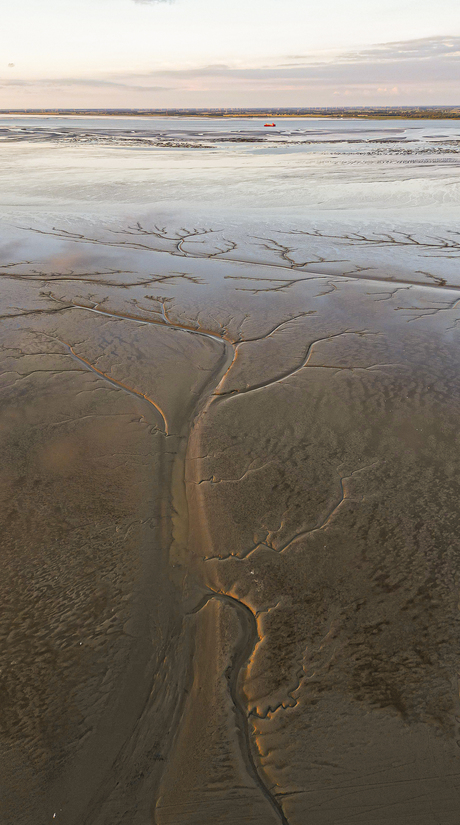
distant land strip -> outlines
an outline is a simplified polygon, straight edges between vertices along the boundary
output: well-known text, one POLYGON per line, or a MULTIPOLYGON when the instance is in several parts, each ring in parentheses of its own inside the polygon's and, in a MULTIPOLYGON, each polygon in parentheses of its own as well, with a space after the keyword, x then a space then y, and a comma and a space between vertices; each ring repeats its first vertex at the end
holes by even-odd
POLYGON ((235 108, 133 109, 112 108, 104 109, 0 109, 0 115, 20 115, 83 116, 144 116, 208 117, 212 118, 305 117, 357 118, 368 119, 460 119, 460 106, 384 107, 340 107, 288 108, 253 108, 241 109, 235 108))

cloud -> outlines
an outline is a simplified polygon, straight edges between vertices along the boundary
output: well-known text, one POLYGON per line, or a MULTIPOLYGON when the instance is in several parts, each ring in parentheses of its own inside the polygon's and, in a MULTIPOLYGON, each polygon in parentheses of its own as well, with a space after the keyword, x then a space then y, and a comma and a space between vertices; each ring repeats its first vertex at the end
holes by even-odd
POLYGON ((199 99, 205 105, 225 105, 226 100, 234 101, 231 105, 260 105, 264 105, 266 100, 272 101, 271 105, 282 105, 285 100, 291 101, 286 105, 330 105, 339 96, 367 103, 387 97, 389 102, 455 104, 458 100, 458 80, 460 64, 460 37, 442 36, 371 45, 355 50, 292 55, 279 60, 242 64, 215 63, 192 67, 160 68, 142 72, 111 73, 92 78, 84 77, 29 79, 0 79, 0 87, 11 87, 11 94, 23 87, 25 94, 40 92, 47 98, 51 90, 65 100, 67 92, 84 100, 87 93, 102 106, 118 105, 129 106, 135 98, 137 105, 163 106, 192 105, 199 99), (153 93, 151 101, 146 93, 153 93))
POLYGON ((45 88, 58 89, 68 87, 78 87, 100 89, 108 88, 108 89, 144 92, 166 91, 169 87, 154 85, 137 85, 130 83, 99 79, 77 78, 55 78, 53 79, 38 79, 34 80, 20 79, 0 79, 0 87, 45 88))
POLYGON ((460 68, 460 37, 449 37, 445 36, 380 44, 354 51, 305 55, 296 55, 285 58, 286 62, 244 67, 219 64, 183 69, 156 70, 143 77, 185 81, 198 79, 215 83, 229 81, 259 84, 265 82, 269 84, 286 81, 296 86, 315 84, 345 84, 364 85, 375 84, 381 88, 391 88, 400 83, 454 82, 460 68))
POLYGON ((348 53, 343 56, 346 60, 359 61, 371 59, 380 61, 405 60, 431 60, 435 58, 460 59, 460 37, 439 36, 403 41, 399 41, 375 45, 373 47, 348 53))
POLYGON ((341 53, 337 52, 322 59, 318 56, 304 55, 292 55, 285 58, 291 62, 283 65, 322 65, 326 63, 333 63, 337 65, 377 63, 406 62, 432 63, 437 60, 456 65, 460 59, 460 36, 438 36, 411 40, 386 43, 373 45, 369 47, 341 53))
MULTIPOLYGON (((351 51, 330 53, 335 60, 344 61, 360 62, 370 59, 374 60, 413 59, 428 59, 441 56, 456 57, 460 56, 460 36, 436 36, 423 38, 374 44, 365 48, 358 48, 351 51)), ((312 55, 304 54, 302 55, 287 55, 286 60, 294 61, 298 60, 312 62, 312 55)), ((318 55, 314 59, 317 63, 318 55)))

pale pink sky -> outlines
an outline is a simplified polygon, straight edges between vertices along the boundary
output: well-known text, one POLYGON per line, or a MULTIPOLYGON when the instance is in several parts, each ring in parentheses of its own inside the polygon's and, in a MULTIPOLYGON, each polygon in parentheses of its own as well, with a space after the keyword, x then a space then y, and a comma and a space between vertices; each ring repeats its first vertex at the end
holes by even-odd
POLYGON ((0 108, 81 107, 207 107, 386 105, 435 104, 460 105, 460 4, 455 0, 352 0, 324 0, 313 5, 306 0, 216 0, 172 0, 168 2, 121 0, 16 0, 2 11, 0 35, 0 108))

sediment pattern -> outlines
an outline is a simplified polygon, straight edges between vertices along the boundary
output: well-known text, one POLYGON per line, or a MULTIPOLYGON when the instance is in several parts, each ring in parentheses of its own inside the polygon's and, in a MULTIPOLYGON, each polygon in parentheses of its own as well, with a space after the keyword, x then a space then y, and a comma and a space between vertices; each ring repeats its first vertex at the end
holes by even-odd
MULTIPOLYGON (((2 469, 4 564, 2 633, 9 646, 3 669, 0 762, 7 790, 0 804, 4 823, 66 822, 72 825, 203 825, 207 823, 313 825, 416 822, 421 825, 456 823, 459 774, 458 607, 458 282, 427 271, 402 277, 354 268, 335 254, 311 254, 277 237, 236 238, 218 228, 147 227, 141 222, 121 227, 23 229, 31 246, 23 260, 2 262, 2 469), (65 252, 69 265, 55 264, 65 252)), ((351 246, 421 248, 420 254, 459 256, 455 232, 438 239, 361 234, 333 237, 320 230, 292 230, 292 237, 351 246)))

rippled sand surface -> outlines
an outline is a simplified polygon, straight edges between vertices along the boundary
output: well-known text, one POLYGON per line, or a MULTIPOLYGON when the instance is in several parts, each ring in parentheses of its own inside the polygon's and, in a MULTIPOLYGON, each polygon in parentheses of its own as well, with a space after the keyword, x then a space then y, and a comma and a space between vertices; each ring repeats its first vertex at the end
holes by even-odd
MULTIPOLYGON (((103 145, 54 137, 60 124, 0 124, 23 132, 0 143, 2 165, 1 302, 1 590, 0 821, 6 825, 148 825, 356 825, 456 825, 460 784, 459 470, 460 238, 458 231, 458 126, 449 123, 322 125, 334 147, 313 147, 307 124, 282 124, 288 135, 260 148, 263 127, 243 146, 220 142, 222 124, 191 124, 189 134, 165 148, 118 145, 129 127, 104 123, 103 145), (200 130, 211 146, 188 148, 200 130), (286 147, 300 127, 305 144, 286 147), (364 128, 385 142, 369 146, 364 128)), ((153 125, 165 142, 173 127, 153 125)))

